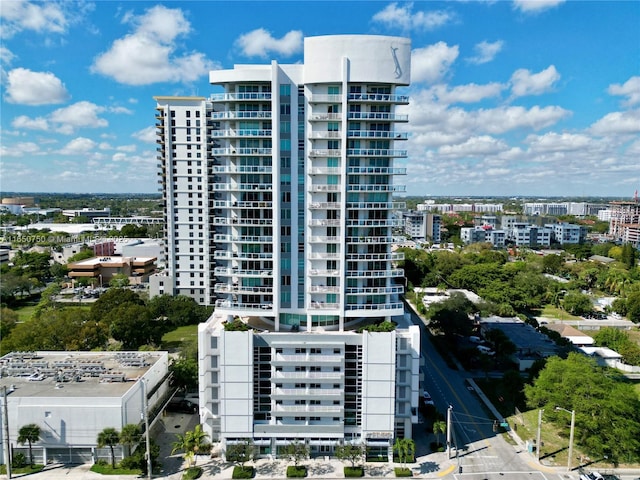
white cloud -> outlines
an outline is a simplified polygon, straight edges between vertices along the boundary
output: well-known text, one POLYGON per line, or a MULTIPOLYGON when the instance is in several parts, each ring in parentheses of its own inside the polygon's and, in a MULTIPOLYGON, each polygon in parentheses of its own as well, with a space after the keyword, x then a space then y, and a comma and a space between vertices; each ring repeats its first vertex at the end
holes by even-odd
POLYGON ((155 143, 156 139, 156 130, 154 126, 150 126, 135 132, 130 136, 142 142, 147 143, 155 143))
POLYGON ((529 95, 538 95, 550 91, 556 82, 560 79, 560 75, 553 64, 547 68, 537 73, 532 73, 526 69, 520 69, 514 72, 511 78, 511 83, 512 97, 519 97, 529 95))
POLYGON ((264 58, 268 56, 271 52, 281 55, 290 56, 303 50, 303 32, 294 30, 287 33, 280 39, 276 39, 266 29, 260 28, 239 36, 235 43, 240 49, 243 55, 251 57, 256 56, 264 58))
POLYGON ((7 37, 11 37, 17 33, 25 30, 29 30, 38 33, 64 33, 68 25, 68 21, 62 8, 63 5, 57 2, 29 2, 22 0, 14 0, 8 1, 2 1, 0 12, 0 19, 3 25, 2 32, 2 36, 7 37))
POLYGON ((17 68, 8 72, 5 100, 11 103, 27 105, 38 105, 57 104, 65 102, 69 98, 69 94, 60 79, 50 72, 36 72, 23 68, 17 68))
POLYGON ((6 145, 4 141, 0 148, 0 157, 22 157, 26 155, 32 155, 37 153, 40 151, 40 147, 36 143, 30 142, 24 142, 18 143, 14 145, 6 145))
POLYGON ((445 42, 438 42, 436 44, 412 50, 411 64, 412 82, 424 82, 433 83, 438 81, 445 77, 454 61, 457 59, 459 52, 458 46, 449 47, 445 42))
POLYGON ((99 117, 100 113, 104 112, 105 108, 86 101, 81 101, 64 108, 53 111, 49 117, 50 123, 55 124, 57 131, 64 134, 70 134, 79 128, 99 128, 108 126, 107 120, 99 117))
POLYGON ((629 110, 631 111, 619 112, 612 112, 606 115, 590 126, 589 131, 596 135, 619 135, 636 134, 640 133, 640 110, 629 110))
POLYGON ((128 153, 135 152, 136 150, 136 145, 130 144, 132 145, 125 145, 119 146, 115 149, 118 151, 123 152, 130 152, 128 153))
POLYGON ((445 145, 439 148, 438 154, 446 156, 461 158, 472 156, 476 156, 495 155, 503 151, 508 150, 508 145, 502 140, 484 135, 486 136, 480 136, 468 138, 465 142, 455 145, 445 145))
POLYGON ((556 7, 560 4, 564 3, 565 0, 514 0, 514 8, 524 13, 536 14, 544 10, 556 7))
POLYGON ((131 85, 144 85, 162 82, 192 82, 205 75, 211 70, 219 67, 200 52, 191 52, 177 57, 177 38, 186 35, 191 31, 190 24, 180 9, 168 9, 160 4, 149 9, 141 16, 127 15, 124 20, 133 24, 134 32, 122 38, 115 40, 109 50, 97 56, 91 68, 91 72, 96 72, 112 78, 120 83, 131 85))
POLYGON ((65 145, 58 153, 65 155, 76 155, 85 154, 96 148, 96 143, 92 140, 88 138, 83 137, 79 137, 72 140, 65 145))
POLYGON ((116 106, 114 107, 109 107, 108 110, 109 112, 117 114, 122 114, 131 115, 135 112, 125 107, 120 106, 116 106))
POLYGON ((373 16, 372 20, 376 22, 382 23, 388 27, 398 27, 404 30, 417 29, 431 30, 446 24, 453 20, 455 17, 452 13, 442 10, 425 12, 425 11, 412 12, 413 8, 413 3, 406 3, 401 6, 394 2, 390 4, 373 16))
POLYGON ((40 130, 45 131, 49 130, 49 124, 46 118, 42 117, 31 118, 24 115, 22 115, 15 118, 12 122, 12 126, 19 129, 40 130))
POLYGON ((640 103, 640 76, 633 76, 623 84, 611 84, 607 90, 610 95, 623 96, 627 97, 624 103, 627 106, 632 106, 640 103))
POLYGON ((524 142, 528 143, 531 151, 539 153, 560 152, 568 152, 599 148, 593 138, 584 134, 576 134, 549 132, 542 135, 529 135, 524 142))
POLYGON ((491 98, 499 96, 506 87, 504 84, 496 83, 491 83, 483 85, 472 84, 462 85, 451 88, 445 85, 435 85, 428 90, 438 102, 446 104, 461 103, 475 103, 487 98, 491 98))
POLYGON ((468 62, 475 64, 482 64, 487 63, 492 61, 495 57, 502 49, 503 45, 503 41, 499 40, 492 43, 485 41, 483 41, 475 45, 474 48, 475 55, 467 59, 468 62))
POLYGON ((11 51, 4 46, 0 45, 0 63, 9 64, 11 64, 15 56, 11 51))

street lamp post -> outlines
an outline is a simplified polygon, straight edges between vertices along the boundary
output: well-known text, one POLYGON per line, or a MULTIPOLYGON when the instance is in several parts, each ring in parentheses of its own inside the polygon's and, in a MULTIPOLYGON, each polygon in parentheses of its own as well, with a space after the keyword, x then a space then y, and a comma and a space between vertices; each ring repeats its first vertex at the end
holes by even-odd
POLYGON ((570 435, 569 443, 568 462, 567 471, 571 471, 573 448, 574 433, 575 425, 575 410, 568 410, 564 408, 556 406, 555 409, 557 411, 563 411, 571 414, 570 435))

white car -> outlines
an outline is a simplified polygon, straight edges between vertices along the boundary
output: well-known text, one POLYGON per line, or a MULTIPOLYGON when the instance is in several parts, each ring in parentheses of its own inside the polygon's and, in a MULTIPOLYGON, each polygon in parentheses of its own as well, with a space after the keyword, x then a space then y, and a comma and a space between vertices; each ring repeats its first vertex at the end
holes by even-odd
POLYGON ((423 395, 423 400, 426 406, 427 405, 434 405, 434 402, 432 398, 428 392, 424 390, 423 395))

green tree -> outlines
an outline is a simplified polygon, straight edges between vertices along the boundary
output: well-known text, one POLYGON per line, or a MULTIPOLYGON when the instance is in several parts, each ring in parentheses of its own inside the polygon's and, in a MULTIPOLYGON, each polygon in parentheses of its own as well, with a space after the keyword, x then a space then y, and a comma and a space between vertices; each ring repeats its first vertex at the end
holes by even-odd
POLYGON ((146 307, 142 305, 128 304, 124 304, 111 311, 104 320, 109 326, 111 336, 116 340, 122 342, 124 350, 136 350, 143 345, 159 345, 164 331, 156 323, 151 320, 149 313, 146 307))
POLYGON ((475 305, 467 299, 465 295, 456 291, 446 300, 431 305, 427 313, 429 320, 429 326, 435 330, 439 331, 448 337, 452 337, 454 334, 469 335, 472 329, 472 322, 469 317, 470 314, 476 311, 475 305))
POLYGON ((226 446, 226 450, 225 454, 227 459, 228 460, 236 462, 244 469, 244 464, 252 459, 254 454, 254 445, 250 439, 245 439, 237 443, 231 444, 226 446))
MULTIPOLYGON (((16 312, 5 307, 0 308, 0 341, 8 336, 18 323, 19 316, 16 312)), ((6 350, 2 349, 0 350, 4 352, 6 350)))
POLYGON ((436 442, 439 446, 440 443, 439 438, 440 434, 445 434, 446 432, 447 426, 445 421, 441 420, 435 420, 432 427, 433 431, 433 432, 436 436, 436 442))
POLYGON ((107 317, 110 312, 120 306, 125 304, 144 305, 144 302, 137 293, 125 288, 110 288, 93 303, 91 307, 91 318, 96 321, 100 321, 107 317))
POLYGON ((555 274, 560 273, 561 269, 564 264, 564 259, 559 255, 552 254, 554 255, 545 255, 542 260, 544 273, 555 274))
POLYGON ((576 291, 572 291, 567 293, 564 297, 562 303, 564 310, 565 310, 573 315, 582 315, 589 312, 593 311, 593 305, 589 296, 576 291))
POLYGON ((551 421, 566 425, 566 414, 553 410, 557 406, 576 412, 576 442, 583 447, 590 456, 599 457, 607 456, 613 462, 636 462, 640 460, 640 401, 632 385, 625 382, 611 370, 598 366, 593 359, 577 353, 570 353, 566 359, 551 357, 532 384, 524 386, 527 405, 532 408, 544 408, 551 421))
POLYGON ((356 463, 360 463, 363 461, 366 451, 364 445, 357 445, 350 443, 346 443, 343 445, 339 444, 335 446, 335 455, 339 460, 343 461, 347 461, 351 463, 351 467, 355 469, 356 463))
POLYGON ((130 283, 129 278, 126 274, 119 273, 112 276, 111 281, 110 279, 109 285, 112 287, 119 288, 123 288, 129 286, 130 283))
POLYGON ((635 323, 640 323, 640 291, 636 291, 628 294, 625 301, 625 305, 626 315, 629 320, 635 323))
POLYGON ((124 425, 120 434, 120 443, 127 447, 127 454, 131 456, 131 450, 133 445, 137 445, 141 438, 142 433, 139 424, 127 424, 124 425))
POLYGON ((40 439, 41 431, 40 427, 36 424, 29 424, 24 426, 19 429, 18 434, 17 442, 22 445, 28 443, 30 463, 31 467, 34 464, 33 459, 32 444, 38 442, 40 439))
POLYGON ((97 446, 100 448, 107 446, 110 448, 111 458, 111 464, 113 469, 117 468, 116 467, 115 462, 115 456, 114 447, 120 443, 120 434, 116 429, 111 427, 107 427, 98 433, 97 440, 97 446))
POLYGON ((67 261, 68 265, 70 263, 80 262, 80 261, 95 257, 95 254, 93 250, 87 247, 80 249, 80 252, 77 253, 71 256, 67 261))
POLYGON ((286 445, 283 450, 284 455, 290 457, 294 462, 294 466, 298 467, 300 461, 307 458, 309 455, 309 450, 308 446, 301 442, 296 440, 286 445))

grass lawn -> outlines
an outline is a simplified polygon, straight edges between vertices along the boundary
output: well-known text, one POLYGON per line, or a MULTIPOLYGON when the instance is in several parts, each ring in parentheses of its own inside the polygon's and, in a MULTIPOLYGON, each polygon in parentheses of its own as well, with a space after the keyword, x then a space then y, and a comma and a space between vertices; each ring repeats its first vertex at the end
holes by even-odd
POLYGON ((560 308, 556 307, 552 305, 545 305, 541 311, 540 310, 539 316, 547 318, 552 318, 561 320, 580 320, 581 318, 577 316, 572 315, 560 308))
POLYGON ((12 309, 18 314, 18 322, 25 322, 31 320, 33 314, 35 310, 36 306, 35 304, 31 305, 27 305, 16 307, 12 309))
POLYGON ((198 325, 189 325, 187 326, 183 326, 176 329, 163 335, 162 340, 161 348, 171 351, 179 348, 185 342, 192 342, 197 343, 197 333, 198 325))

